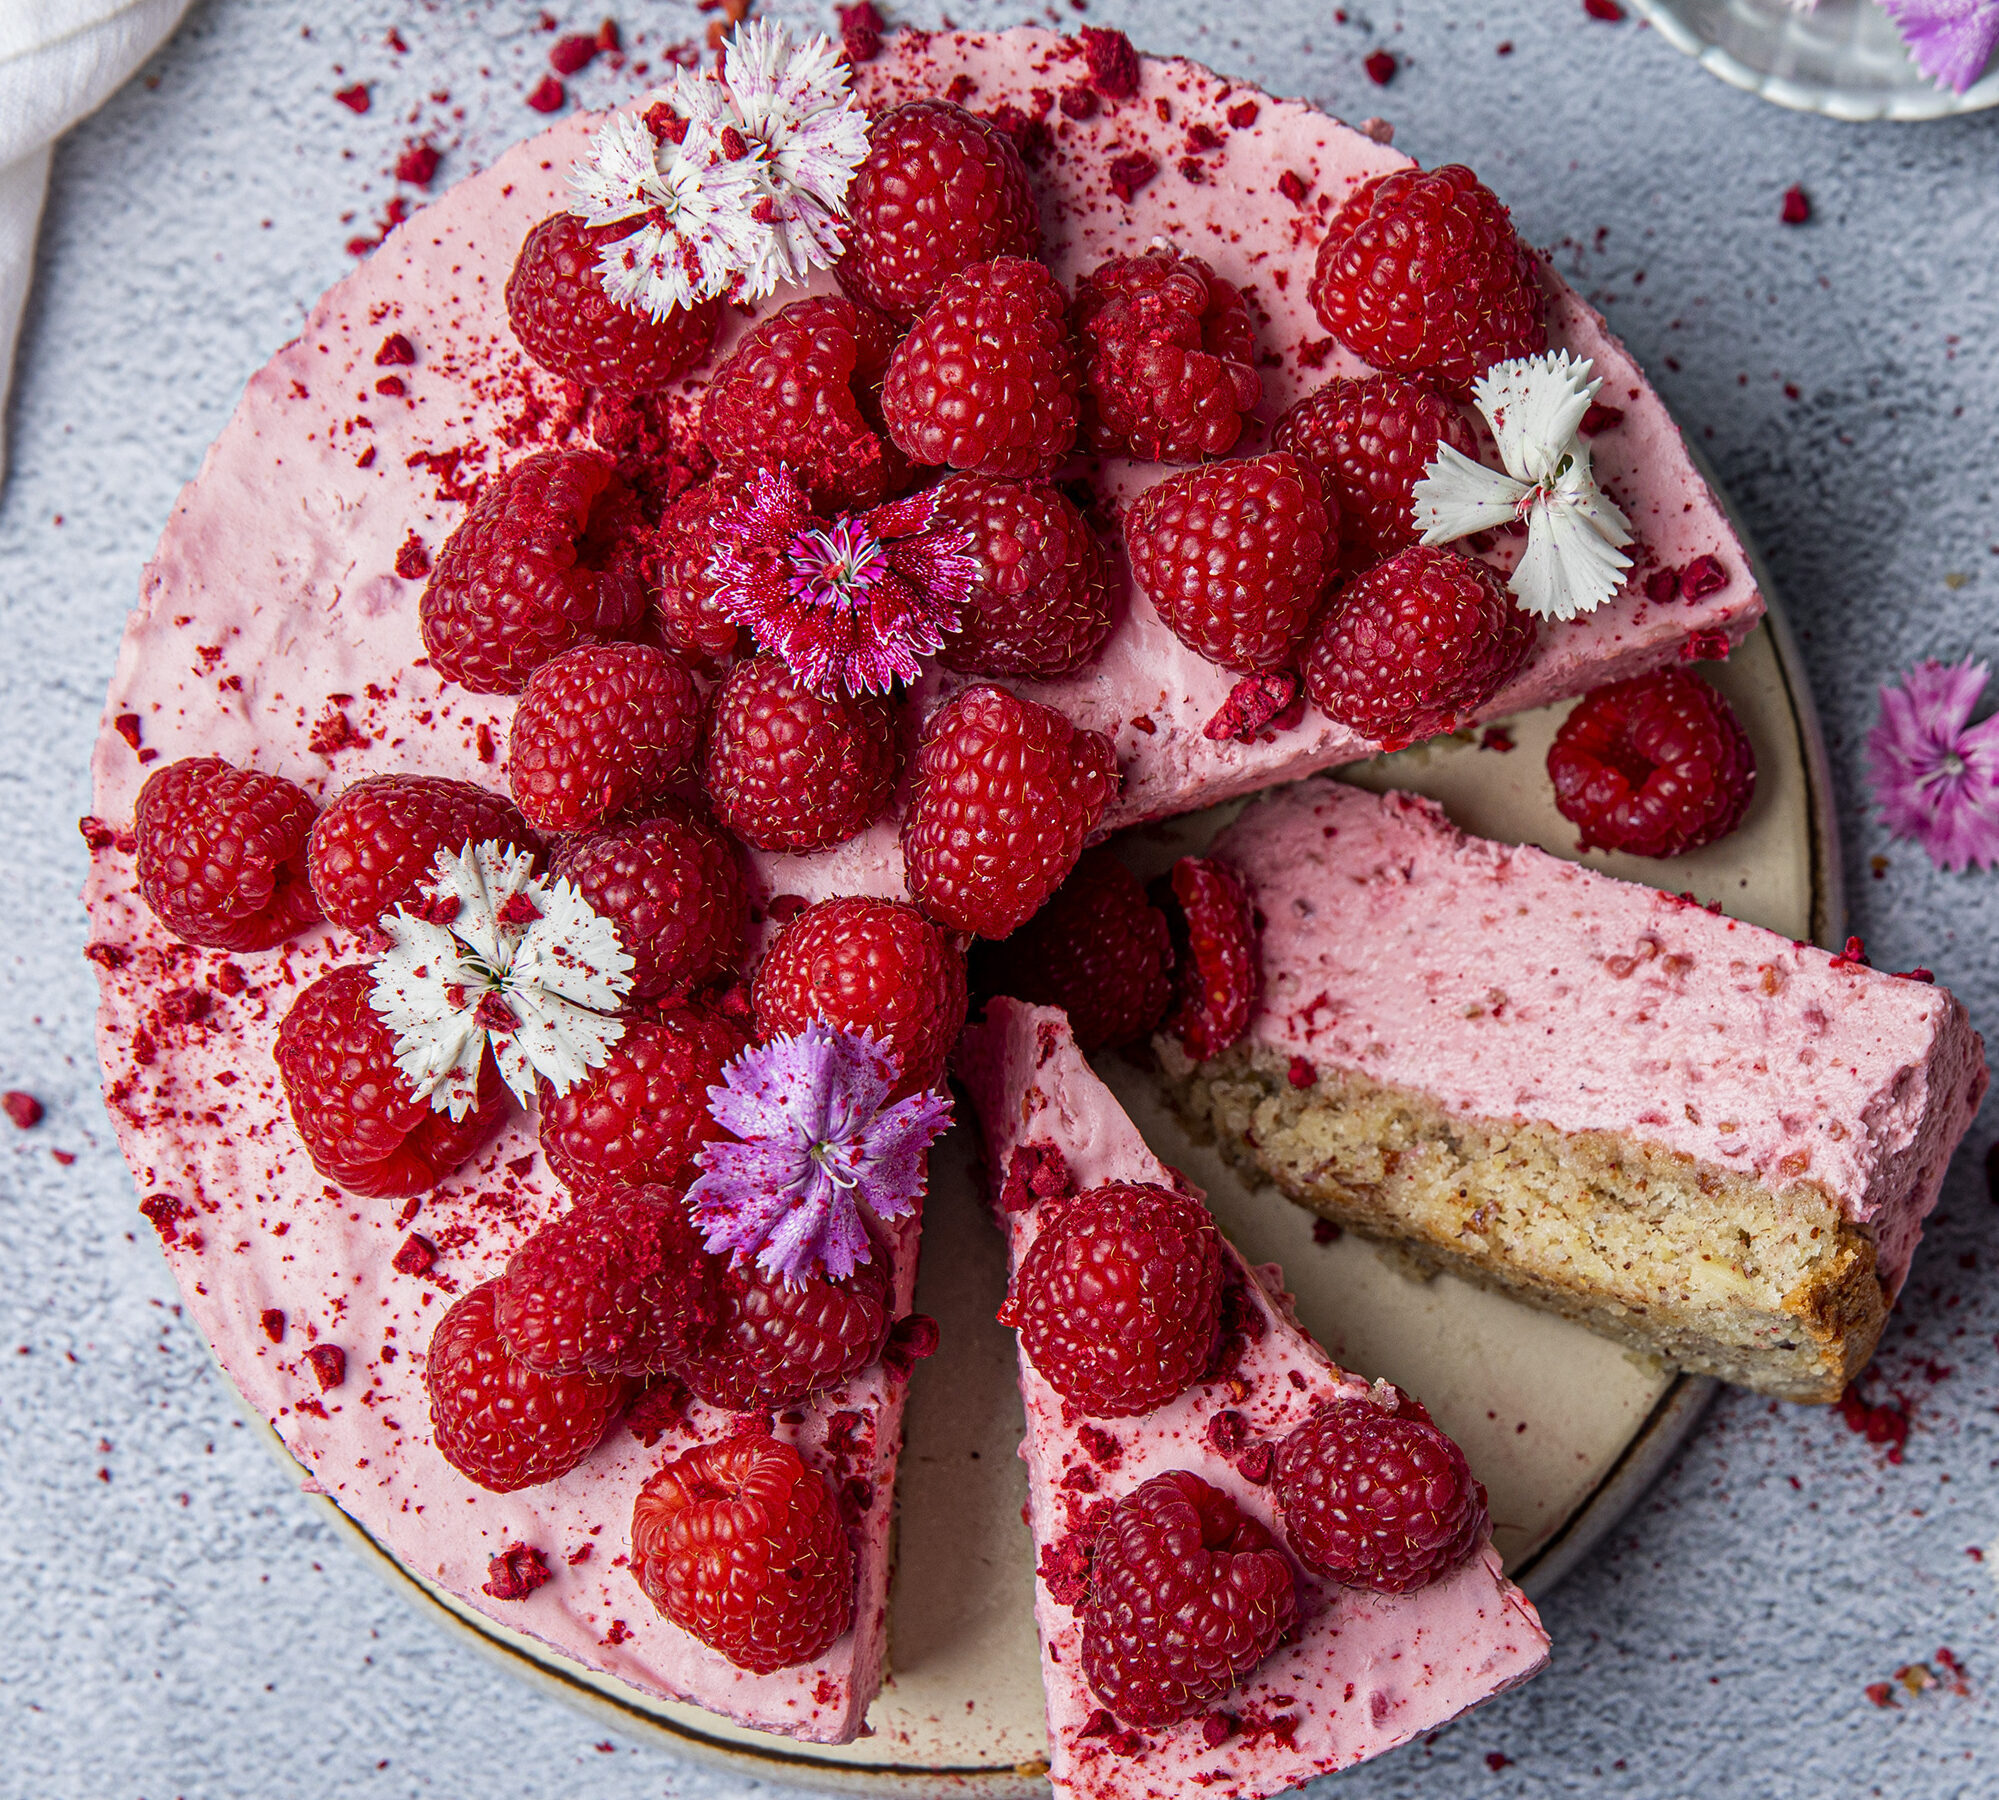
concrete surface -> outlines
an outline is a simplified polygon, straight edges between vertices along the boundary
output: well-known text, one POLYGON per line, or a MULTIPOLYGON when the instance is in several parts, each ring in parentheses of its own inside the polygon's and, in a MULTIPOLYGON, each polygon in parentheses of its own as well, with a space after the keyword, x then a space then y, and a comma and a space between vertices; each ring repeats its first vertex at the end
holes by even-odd
MULTIPOLYGON (((13 408, 15 467, 1 500, 0 913, 0 1082, 43 1098, 47 1122, 0 1139, 0 1793, 49 1800, 244 1795, 704 1796, 739 1789, 602 1730, 510 1680, 361 1570, 255 1444, 188 1328, 99 1110, 80 906, 87 753, 125 608, 168 509, 251 372, 290 334, 395 189, 387 172, 406 137, 432 134, 455 178, 540 122, 522 103, 551 43, 525 2, 208 0, 144 74, 60 146, 13 408), (353 79, 372 85, 365 118, 331 98, 353 79)), ((1881 673, 1918 657, 1999 648, 1999 279, 1999 113, 1940 126, 1855 128, 1784 114, 1711 81, 1635 23, 1594 23, 1576 0, 1409 0, 1334 11, 1325 0, 1091 0, 1089 18, 1355 117, 1381 113, 1424 161, 1469 160, 1633 345, 1745 510, 1801 630, 1840 783, 1854 921, 1880 966, 1931 965, 1989 1030, 1999 1022, 1999 877, 1941 875, 1869 819, 1861 748, 1881 673), (1779 195, 1793 181, 1812 194, 1811 224, 1780 226, 1779 195), (1385 90, 1361 73, 1376 44, 1402 62, 1385 90)), ((1829 1412, 1729 1396, 1626 1528, 1546 1608, 1558 1651, 1547 1675, 1455 1728, 1338 1782, 1343 1796, 1963 1796, 1999 1793, 1999 1543, 1993 1211, 1980 1170, 1990 1115, 1954 1171, 1874 1386, 1907 1401, 1912 1423, 1899 1465, 1829 1412), (1877 1705, 1866 1690, 1944 1645, 1969 1677, 1877 1705)), ((622 24, 650 48, 700 29, 693 6, 623 2, 622 24)), ((952 0, 959 24, 1017 23, 1029 4, 952 0)), ((584 104, 622 97, 631 80, 600 66, 569 84, 584 104)))

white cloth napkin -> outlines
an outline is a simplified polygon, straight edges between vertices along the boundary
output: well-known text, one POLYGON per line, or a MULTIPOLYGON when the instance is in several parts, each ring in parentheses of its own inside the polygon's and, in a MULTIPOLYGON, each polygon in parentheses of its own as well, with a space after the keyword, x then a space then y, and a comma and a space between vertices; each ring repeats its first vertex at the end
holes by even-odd
POLYGON ((190 0, 0 0, 0 481, 6 470, 6 404, 16 343, 32 275, 33 257, 55 138, 106 100, 174 29, 190 0))

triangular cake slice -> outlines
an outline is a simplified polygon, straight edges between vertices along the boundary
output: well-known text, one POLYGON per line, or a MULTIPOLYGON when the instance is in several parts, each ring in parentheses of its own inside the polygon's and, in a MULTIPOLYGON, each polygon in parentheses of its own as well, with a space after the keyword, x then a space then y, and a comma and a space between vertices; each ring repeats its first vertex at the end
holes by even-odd
MULTIPOLYGON (((1255 1800, 1392 1749, 1535 1673, 1545 1661, 1549 1644, 1531 1602, 1507 1580, 1490 1539, 1432 1585, 1398 1597, 1338 1586, 1298 1569, 1301 1624, 1238 1688, 1208 1710, 1162 1729, 1119 1729, 1083 1676, 1079 1612, 1064 1600, 1059 1548, 1093 1502, 1125 1496, 1155 1475, 1185 1469, 1221 1490, 1282 1543, 1270 1491, 1267 1450, 1326 1402, 1367 1397, 1370 1384, 1335 1365, 1290 1315, 1275 1266, 1256 1269, 1225 1245, 1225 1277, 1237 1298, 1234 1336, 1217 1374, 1146 1417, 1081 1420, 1021 1356, 1029 1520, 1040 1565, 1035 1600, 1047 1704, 1052 1784, 1063 1800, 1154 1800, 1219 1792, 1255 1800)), ((998 1216, 1017 1272, 1055 1202, 1036 1197, 1032 1171, 1059 1161, 1078 1190, 1116 1181, 1188 1187, 1152 1153, 1077 1047, 1063 1012, 996 998, 961 1038, 957 1066, 983 1122, 998 1216)))
POLYGON ((1262 918, 1262 990, 1240 1043, 1198 1067, 1165 1038, 1160 1049, 1183 1112, 1305 1206, 1684 1366, 1792 1399, 1834 1401, 1873 1351, 1949 1162, 1988 1085, 1983 1046, 1960 1003, 1920 970, 1900 977, 1540 851, 1467 836, 1432 801, 1315 778, 1273 793, 1249 808, 1211 847, 1246 879, 1262 918))

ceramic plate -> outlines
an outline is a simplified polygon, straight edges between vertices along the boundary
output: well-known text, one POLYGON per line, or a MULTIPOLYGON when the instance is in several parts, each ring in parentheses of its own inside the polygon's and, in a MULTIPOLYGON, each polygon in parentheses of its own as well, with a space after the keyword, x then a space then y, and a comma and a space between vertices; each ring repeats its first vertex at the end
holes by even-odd
POLYGON ((1811 13, 1799 13, 1782 0, 1634 0, 1639 11, 1670 44, 1725 81, 1791 109, 1819 113, 1845 121, 1934 119, 1999 106, 1999 62, 1962 96, 1933 83, 1914 65, 1892 21, 1874 0, 1823 0, 1811 13))

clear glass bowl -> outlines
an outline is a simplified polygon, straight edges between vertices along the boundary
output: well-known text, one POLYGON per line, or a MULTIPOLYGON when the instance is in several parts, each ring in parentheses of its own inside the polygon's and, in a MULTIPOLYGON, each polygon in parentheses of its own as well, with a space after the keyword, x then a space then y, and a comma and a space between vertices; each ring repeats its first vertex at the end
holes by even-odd
POLYGON ((1932 84, 1912 62, 1890 18, 1874 0, 1822 0, 1814 12, 1800 13, 1781 0, 1633 0, 1666 41, 1727 82, 1786 107, 1850 121, 1934 119, 1999 106, 1999 58, 1970 90, 1960 95, 1932 84))

